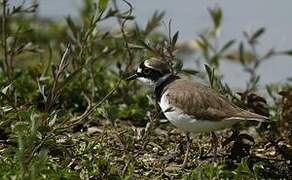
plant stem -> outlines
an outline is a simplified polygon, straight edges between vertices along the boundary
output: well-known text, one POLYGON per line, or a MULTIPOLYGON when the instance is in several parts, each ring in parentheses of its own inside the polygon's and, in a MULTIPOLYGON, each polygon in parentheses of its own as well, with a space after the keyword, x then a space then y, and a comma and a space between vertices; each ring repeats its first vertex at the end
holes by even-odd
POLYGON ((88 106, 84 113, 81 115, 77 117, 73 118, 68 121, 65 121, 69 123, 69 125, 65 127, 60 127, 55 130, 65 130, 82 123, 84 120, 85 119, 95 111, 96 109, 97 108, 105 102, 109 97, 115 93, 122 81, 122 78, 119 79, 119 80, 113 88, 102 98, 101 99, 97 104, 93 105, 92 105, 90 100, 89 98, 85 96, 88 102, 88 106))
POLYGON ((7 9, 7 4, 8 0, 2 0, 2 31, 2 44, 4 52, 3 57, 4 62, 3 67, 3 71, 4 71, 10 80, 10 71, 8 59, 8 55, 7 40, 7 9))
POLYGON ((251 44, 252 53, 255 55, 254 63, 253 63, 252 67, 251 67, 249 72, 250 74, 248 89, 251 90, 255 90, 253 86, 254 86, 254 83, 257 77, 257 74, 256 73, 261 61, 258 57, 257 51, 255 45, 256 44, 251 44))
POLYGON ((59 94, 59 87, 58 89, 59 83, 59 79, 61 75, 64 71, 66 67, 68 64, 68 59, 70 58, 71 52, 71 46, 72 45, 68 44, 66 49, 63 55, 60 63, 58 67, 57 72, 52 72, 57 74, 54 75, 54 80, 53 85, 50 96, 46 105, 46 111, 50 111, 51 108, 59 94))
MULTIPOLYGON (((134 57, 131 50, 130 50, 129 46, 128 41, 125 30, 125 26, 127 19, 124 20, 123 21, 121 17, 117 16, 118 23, 119 23, 122 35, 125 42, 126 49, 128 53, 129 57, 129 60, 125 69, 126 73, 131 66, 133 62, 134 58, 134 57)), ((132 14, 132 10, 133 8, 131 4, 128 1, 124 0, 122 1, 128 5, 130 9, 129 14, 130 15, 132 14)), ((116 11, 119 12, 119 10, 116 0, 113 0, 113 5, 116 11)))

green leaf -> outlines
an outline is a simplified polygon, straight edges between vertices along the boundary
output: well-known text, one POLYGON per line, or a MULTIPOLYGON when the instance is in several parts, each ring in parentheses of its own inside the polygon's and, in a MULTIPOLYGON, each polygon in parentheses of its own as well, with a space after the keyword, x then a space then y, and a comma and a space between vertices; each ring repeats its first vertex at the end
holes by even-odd
POLYGON ((8 105, 9 106, 5 106, 1 107, 3 112, 7 112, 12 110, 13 108, 12 107, 8 105))
POLYGON ((211 86, 213 89, 214 79, 214 69, 209 66, 210 65, 205 64, 205 68, 207 72, 208 78, 211 86))
POLYGON ((288 50, 286 51, 285 51, 281 54, 283 54, 287 55, 292 56, 292 50, 288 50))
POLYGON ((196 42, 198 46, 203 52, 204 57, 205 59, 209 59, 209 49, 213 49, 212 48, 209 42, 208 43, 208 39, 203 35, 200 35, 199 39, 196 40, 196 42))
POLYGON ((101 12, 105 10, 107 6, 108 2, 108 0, 99 0, 98 7, 99 11, 101 12))
POLYGON ((2 94, 6 95, 8 91, 9 87, 10 88, 12 84, 11 82, 8 86, 4 87, 1 91, 2 94))
POLYGON ((145 47, 141 45, 136 44, 128 43, 129 48, 134 49, 144 49, 145 47))
POLYGON ((68 16, 67 18, 66 16, 66 21, 69 27, 69 28, 71 31, 74 37, 72 38, 76 39, 77 37, 77 35, 80 29, 76 26, 74 22, 70 16, 68 16))
POLYGON ((191 69, 182 69, 181 71, 187 74, 195 75, 199 73, 199 71, 191 69))
POLYGON ((165 12, 160 12, 160 13, 157 11, 155 11, 153 15, 149 21, 148 21, 144 32, 146 37, 148 35, 149 35, 152 31, 158 27, 159 27, 160 23, 163 18, 165 14, 165 12))
POLYGON ((244 45, 242 41, 239 46, 239 59, 242 64, 245 64, 244 47, 244 45))
POLYGON ((216 30, 216 31, 220 28, 223 18, 223 14, 221 8, 217 7, 213 7, 215 8, 209 8, 208 10, 211 17, 213 21, 214 26, 216 30))
POLYGON ((48 127, 53 127, 55 125, 57 118, 57 114, 54 114, 51 120, 50 120, 48 125, 50 126, 48 127))
POLYGON ((180 72, 182 69, 183 65, 182 61, 178 61, 180 60, 174 62, 176 63, 173 65, 173 69, 177 72, 180 72))
POLYGON ((174 50, 174 48, 176 43, 178 39, 179 33, 179 31, 177 31, 172 38, 171 45, 174 50))
POLYGON ((212 73, 212 69, 206 64, 205 65, 205 70, 206 70, 209 77, 211 77, 212 73))
POLYGON ((261 28, 259 29, 253 34, 251 36, 249 40, 249 43, 254 44, 252 43, 256 43, 258 38, 265 32, 265 28, 261 28))
POLYGON ((68 76, 61 84, 58 89, 58 91, 61 91, 65 86, 66 88, 66 85, 71 82, 72 82, 72 81, 75 77, 76 76, 82 71, 82 66, 80 67, 68 76))
POLYGON ((229 41, 221 48, 220 53, 222 53, 231 47, 236 41, 235 40, 231 40, 229 41))
POLYGON ((216 54, 210 58, 209 63, 211 65, 218 67, 219 64, 220 54, 216 54))

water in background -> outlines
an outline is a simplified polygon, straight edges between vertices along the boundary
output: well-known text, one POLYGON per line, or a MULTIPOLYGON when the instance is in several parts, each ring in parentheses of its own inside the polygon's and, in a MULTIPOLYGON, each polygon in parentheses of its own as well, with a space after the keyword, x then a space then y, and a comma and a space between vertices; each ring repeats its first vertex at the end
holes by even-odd
MULTIPOLYGON (((243 39, 242 30, 255 30, 261 27, 265 27, 267 31, 260 41, 260 49, 263 51, 273 47, 279 50, 292 49, 292 20, 291 22, 292 13, 291 9, 292 5, 292 0, 286 0, 277 1, 273 0, 234 0, 230 1, 210 0, 186 0, 182 1, 174 0, 143 0, 138 1, 130 0, 134 8, 134 12, 140 25, 144 25, 154 12, 157 10, 166 12, 165 23, 172 19, 173 30, 180 30, 180 40, 190 40, 195 39, 202 30, 212 24, 207 11, 207 7, 213 7, 217 5, 223 9, 224 14, 224 18, 220 40, 223 42, 232 39, 243 39)), ((271 59, 263 63, 259 70, 262 85, 274 82, 284 82, 288 77, 292 77, 292 57, 283 57, 285 56, 271 59)), ((61 20, 69 14, 74 17, 78 17, 78 10, 82 5, 82 0, 40 0, 39 14, 43 17, 57 18, 61 20)), ((248 77, 242 70, 240 66, 227 62, 223 62, 221 68, 227 83, 234 87, 244 87, 248 77)), ((23 0, 12 0, 18 2, 23 0)))

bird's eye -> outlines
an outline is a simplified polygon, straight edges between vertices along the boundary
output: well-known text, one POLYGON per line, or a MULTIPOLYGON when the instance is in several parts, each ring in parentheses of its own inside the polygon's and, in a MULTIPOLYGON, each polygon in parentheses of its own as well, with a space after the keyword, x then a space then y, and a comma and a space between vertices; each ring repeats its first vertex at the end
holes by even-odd
POLYGON ((145 75, 149 75, 151 71, 149 68, 145 68, 143 71, 143 72, 145 75))

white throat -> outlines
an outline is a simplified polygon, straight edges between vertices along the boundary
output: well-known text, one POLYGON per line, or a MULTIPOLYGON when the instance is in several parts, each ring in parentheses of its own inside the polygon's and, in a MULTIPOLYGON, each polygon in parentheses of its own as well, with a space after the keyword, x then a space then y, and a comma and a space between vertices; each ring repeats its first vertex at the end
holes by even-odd
POLYGON ((140 77, 136 78, 144 84, 148 86, 153 87, 155 86, 155 82, 150 79, 149 79, 142 77, 140 77))

